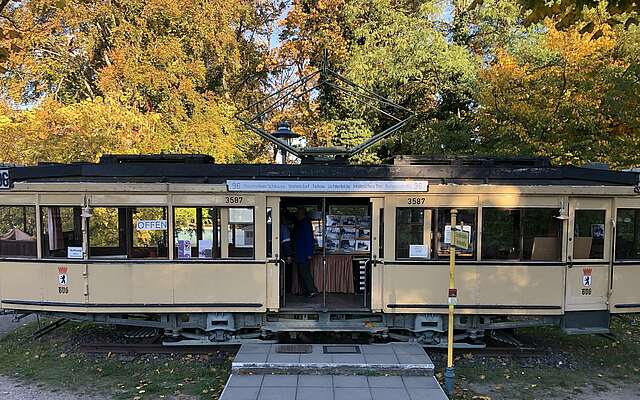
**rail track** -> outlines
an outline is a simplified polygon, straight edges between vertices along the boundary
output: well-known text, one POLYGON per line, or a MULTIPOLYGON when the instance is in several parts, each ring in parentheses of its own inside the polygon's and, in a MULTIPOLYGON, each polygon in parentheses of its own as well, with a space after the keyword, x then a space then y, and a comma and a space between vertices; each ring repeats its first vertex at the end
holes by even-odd
MULTIPOLYGON (((223 345, 219 344, 205 345, 167 346, 160 343, 144 343, 126 344, 112 343, 98 344, 81 344, 79 348, 83 353, 103 354, 107 353, 118 354, 213 354, 221 352, 231 354, 236 352, 240 347, 240 345, 223 345)), ((471 354, 475 356, 490 357, 512 357, 523 358, 540 356, 545 354, 546 350, 529 347, 487 347, 480 349, 466 349, 456 350, 456 354, 471 354)), ((446 349, 436 348, 424 348, 429 353, 434 353, 438 354, 446 352, 446 349)))
POLYGON ((119 343, 99 344, 81 344, 79 348, 81 352, 88 353, 139 354, 212 354, 222 352, 234 353, 239 349, 240 345, 214 345, 174 346, 165 346, 160 343, 117 344, 119 343))
MULTIPOLYGON (((454 350, 454 355, 466 354, 470 354, 474 356, 487 357, 501 357, 524 358, 536 357, 546 354, 547 350, 538 348, 528 347, 505 347, 498 346, 494 347, 489 347, 474 349, 458 349, 454 350)), ((429 353, 439 354, 448 352, 446 348, 424 348, 429 353)))

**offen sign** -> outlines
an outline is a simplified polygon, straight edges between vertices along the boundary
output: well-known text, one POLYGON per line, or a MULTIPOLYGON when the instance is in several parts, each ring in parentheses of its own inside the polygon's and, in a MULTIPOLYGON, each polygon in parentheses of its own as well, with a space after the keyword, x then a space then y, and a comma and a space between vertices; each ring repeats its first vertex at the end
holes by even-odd
POLYGON ((138 220, 136 223, 136 230, 141 231, 150 231, 167 230, 167 220, 138 220))

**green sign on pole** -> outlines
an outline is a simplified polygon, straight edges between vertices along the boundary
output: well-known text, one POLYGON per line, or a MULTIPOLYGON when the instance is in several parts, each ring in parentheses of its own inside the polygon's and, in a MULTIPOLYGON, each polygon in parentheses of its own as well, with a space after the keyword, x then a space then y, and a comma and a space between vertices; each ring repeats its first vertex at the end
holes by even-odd
POLYGON ((454 248, 461 249, 468 249, 470 245, 470 233, 466 231, 457 229, 452 229, 452 239, 451 244, 454 248))

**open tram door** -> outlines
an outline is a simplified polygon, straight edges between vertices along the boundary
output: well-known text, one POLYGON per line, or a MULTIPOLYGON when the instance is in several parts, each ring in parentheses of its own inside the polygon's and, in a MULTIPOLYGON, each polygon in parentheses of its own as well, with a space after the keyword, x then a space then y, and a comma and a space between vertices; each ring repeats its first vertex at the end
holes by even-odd
POLYGON ((277 220, 274 212, 272 220, 274 236, 278 244, 272 246, 273 254, 277 254, 279 259, 279 271, 280 309, 291 311, 362 311, 371 309, 371 300, 373 244, 378 242, 378 237, 373 234, 374 208, 378 211, 369 197, 363 197, 346 195, 329 197, 307 196, 285 196, 280 198, 277 220), (313 237, 313 251, 309 257, 299 257, 301 239, 302 231, 313 237), (291 258, 286 257, 286 247, 291 247, 291 258), (314 287, 311 294, 309 288, 314 287))
POLYGON ((600 198, 569 198, 569 207, 565 301, 565 315, 563 327, 568 333, 607 331, 609 323, 608 304, 608 297, 610 285, 613 233, 614 227, 612 221, 612 199, 600 198))

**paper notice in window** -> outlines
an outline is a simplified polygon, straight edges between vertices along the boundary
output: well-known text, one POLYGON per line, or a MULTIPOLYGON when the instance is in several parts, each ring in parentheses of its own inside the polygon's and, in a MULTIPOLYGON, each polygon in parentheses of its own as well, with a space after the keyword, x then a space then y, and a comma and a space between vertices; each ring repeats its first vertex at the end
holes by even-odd
POLYGON ((199 240, 198 243, 198 257, 202 259, 208 259, 213 258, 212 250, 212 246, 213 244, 211 240, 199 240))
POLYGON ((180 259, 184 259, 191 258, 191 241, 189 240, 179 240, 178 243, 178 258, 180 259))
POLYGON ((412 258, 428 258, 428 247, 425 245, 415 245, 411 244, 409 250, 409 257, 412 258))
MULTIPOLYGON (((451 244, 451 225, 445 225, 445 229, 444 242, 446 244, 451 244)), ((456 228, 460 230, 463 230, 469 233, 470 237, 471 236, 472 228, 470 225, 466 225, 462 226, 463 225, 457 225, 456 228)))
POLYGON ((68 247, 67 250, 67 258, 74 259, 82 259, 83 257, 83 248, 81 247, 68 247))

